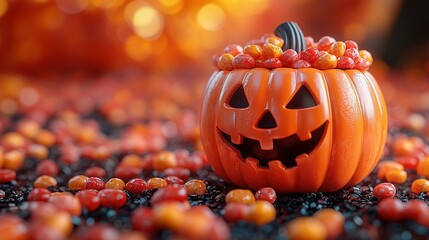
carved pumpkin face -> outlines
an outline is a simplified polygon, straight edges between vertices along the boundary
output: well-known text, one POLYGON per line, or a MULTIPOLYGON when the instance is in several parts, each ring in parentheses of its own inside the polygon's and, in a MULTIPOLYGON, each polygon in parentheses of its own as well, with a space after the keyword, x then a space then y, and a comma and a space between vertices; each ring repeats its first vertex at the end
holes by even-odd
POLYGON ((323 71, 311 68, 303 69, 282 68, 271 70, 258 68, 250 70, 219 71, 214 74, 208 84, 204 98, 201 119, 201 129, 203 144, 209 159, 216 173, 228 181, 244 187, 258 188, 270 186, 278 191, 290 192, 333 191, 344 187, 353 185, 360 181, 372 171, 381 155, 387 131, 387 115, 383 98, 373 77, 367 72, 352 70, 345 71, 336 69, 323 71))

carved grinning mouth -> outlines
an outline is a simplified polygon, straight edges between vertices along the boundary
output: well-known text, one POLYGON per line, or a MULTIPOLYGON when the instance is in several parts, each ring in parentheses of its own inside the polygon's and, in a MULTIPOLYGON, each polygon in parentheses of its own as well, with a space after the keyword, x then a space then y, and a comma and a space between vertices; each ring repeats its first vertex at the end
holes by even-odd
POLYGON ((247 157, 251 157, 257 159, 260 167, 268 168, 268 162, 276 160, 280 160, 285 167, 289 168, 297 166, 296 158, 302 154, 309 154, 317 146, 324 134, 327 125, 327 121, 318 128, 311 132, 312 138, 302 141, 299 138, 296 134, 283 138, 273 140, 273 150, 265 150, 261 149, 260 144, 258 140, 251 139, 243 136, 243 140, 241 144, 234 144, 231 140, 231 136, 219 129, 222 135, 231 146, 239 151, 244 161, 247 157))

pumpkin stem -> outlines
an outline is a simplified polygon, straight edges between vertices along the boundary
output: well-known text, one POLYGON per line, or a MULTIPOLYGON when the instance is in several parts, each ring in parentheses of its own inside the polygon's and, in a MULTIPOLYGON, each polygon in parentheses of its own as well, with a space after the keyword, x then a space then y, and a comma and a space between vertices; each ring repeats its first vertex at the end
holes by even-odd
POLYGON ((284 51, 288 49, 292 49, 299 53, 300 52, 304 50, 306 46, 304 36, 301 30, 297 24, 297 23, 290 21, 281 24, 276 28, 274 32, 275 34, 276 35, 284 40, 284 44, 282 48, 283 50, 284 51))

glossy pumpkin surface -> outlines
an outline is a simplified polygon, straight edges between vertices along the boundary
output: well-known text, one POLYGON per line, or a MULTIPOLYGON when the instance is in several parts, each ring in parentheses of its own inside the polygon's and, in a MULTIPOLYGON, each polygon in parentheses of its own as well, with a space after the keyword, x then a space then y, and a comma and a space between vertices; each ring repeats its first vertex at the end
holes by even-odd
POLYGON ((321 70, 310 68, 297 69, 285 68, 270 69, 257 68, 253 69, 238 69, 230 71, 216 71, 208 82, 204 96, 201 114, 201 132, 203 145, 214 171, 224 179, 239 186, 257 189, 264 187, 273 187, 276 191, 291 192, 333 191, 357 184, 373 170, 382 154, 387 132, 387 113, 384 99, 375 79, 369 72, 356 70, 341 70, 337 69, 321 70))

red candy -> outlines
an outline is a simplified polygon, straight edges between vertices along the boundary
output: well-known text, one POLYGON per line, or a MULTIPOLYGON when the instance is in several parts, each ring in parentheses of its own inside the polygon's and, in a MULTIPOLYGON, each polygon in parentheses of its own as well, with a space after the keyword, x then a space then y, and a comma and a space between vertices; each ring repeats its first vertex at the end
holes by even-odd
POLYGON ((175 176, 168 176, 163 179, 167 182, 168 185, 174 184, 183 185, 184 183, 185 182, 181 179, 175 176))
POLYGON ((392 198, 396 195, 396 187, 391 183, 381 183, 374 187, 373 192, 374 196, 379 199, 392 198))
POLYGON ((170 167, 172 168, 168 168, 163 171, 164 175, 168 177, 169 176, 174 176, 179 178, 185 181, 189 178, 190 174, 190 170, 186 168, 178 167, 170 167))
POLYGON ((103 168, 97 167, 91 167, 87 169, 86 168, 85 175, 88 177, 95 177, 102 178, 106 176, 106 172, 103 168))
POLYGON ((354 67, 354 62, 352 58, 346 56, 342 56, 337 59, 337 66, 335 66, 339 69, 350 69, 354 67))
POLYGON ((188 194, 185 188, 179 185, 169 185, 165 187, 156 191, 153 195, 151 199, 151 205, 155 205, 161 202, 168 201, 177 201, 182 202, 188 199, 188 194))
POLYGON ((346 40, 345 42, 346 46, 346 50, 347 49, 353 48, 358 50, 358 46, 356 42, 351 40, 346 40))
POLYGON ((115 189, 104 189, 100 191, 99 190, 98 195, 100 199, 100 204, 105 207, 109 207, 118 208, 122 207, 127 201, 127 198, 126 194, 123 190, 115 189))
POLYGON ((96 190, 90 189, 86 189, 88 190, 82 190, 77 193, 76 194, 77 199, 78 198, 81 203, 82 207, 86 208, 89 211, 93 211, 97 209, 100 205, 100 199, 96 190))
POLYGON ((354 60, 355 62, 358 57, 359 59, 359 53, 357 49, 355 48, 348 48, 350 49, 346 49, 345 53, 344 51, 344 56, 348 57, 354 60))
POLYGON ((429 208, 427 203, 421 200, 414 199, 409 201, 405 204, 405 207, 403 213, 403 219, 408 220, 414 220, 416 221, 421 218, 421 215, 428 215, 429 213, 429 208))
POLYGON ((243 48, 240 45, 236 44, 232 44, 228 45, 224 50, 224 53, 228 53, 234 56, 235 56, 243 52, 243 48))
POLYGON ((319 57, 319 50, 317 48, 311 47, 310 47, 299 53, 299 59, 302 60, 303 60, 311 64, 313 64, 319 57))
POLYGON ((379 202, 377 206, 378 214, 379 217, 384 220, 393 221, 399 221, 403 220, 403 213, 405 208, 404 203, 400 200, 396 198, 385 198, 379 202))
POLYGON ((52 176, 54 177, 58 175, 59 171, 59 169, 57 165, 54 161, 50 160, 44 160, 39 163, 36 169, 36 172, 38 176, 45 175, 52 176))
POLYGON ((131 216, 131 223, 134 229, 140 231, 150 233, 154 232, 156 230, 156 226, 154 221, 153 212, 152 208, 145 207, 141 207, 134 210, 131 216))
POLYGON ((27 200, 31 202, 36 201, 48 202, 49 198, 51 195, 51 191, 47 190, 49 189, 41 188, 34 188, 34 189, 30 191, 28 196, 27 199, 27 200))
POLYGON ((401 157, 397 157, 393 160, 396 162, 404 166, 405 169, 416 169, 419 162, 419 161, 416 157, 410 156, 403 156, 401 157))
POLYGON ((263 60, 262 65, 265 68, 271 69, 274 68, 280 68, 282 65, 281 61, 277 58, 271 58, 263 60))
POLYGON ((308 62, 304 60, 299 60, 295 62, 292 67, 295 68, 306 68, 311 67, 311 64, 308 62))
POLYGON ((14 170, 6 169, 0 169, 0 183, 5 183, 10 182, 16 179, 16 172, 14 170))
POLYGON ((330 49, 331 45, 335 43, 335 39, 331 37, 327 36, 325 36, 321 38, 317 44, 317 48, 321 51, 328 51, 330 49))
POLYGON ((258 200, 264 200, 270 202, 272 205, 276 200, 277 196, 275 191, 273 188, 269 187, 265 187, 258 190, 255 194, 255 199, 258 200))
POLYGON ((134 178, 127 182, 126 186, 126 190, 132 193, 137 194, 141 194, 143 191, 147 190, 147 182, 144 180, 140 178, 134 178))
POLYGON ((242 68, 247 69, 254 68, 255 64, 255 61, 253 57, 247 54, 238 54, 238 55, 234 57, 232 64, 234 68, 242 68))
POLYGON ((244 220, 246 219, 249 213, 250 209, 249 205, 243 203, 233 202, 227 204, 224 209, 225 215, 225 219, 231 222, 235 222, 239 221, 244 220))
POLYGON ((299 58, 298 54, 295 50, 291 49, 287 49, 284 53, 280 55, 279 59, 281 62, 283 67, 292 67, 294 62, 296 62, 299 58))
POLYGON ((85 189, 91 189, 100 190, 104 189, 105 184, 103 180, 97 177, 92 177, 88 178, 85 184, 85 189))

